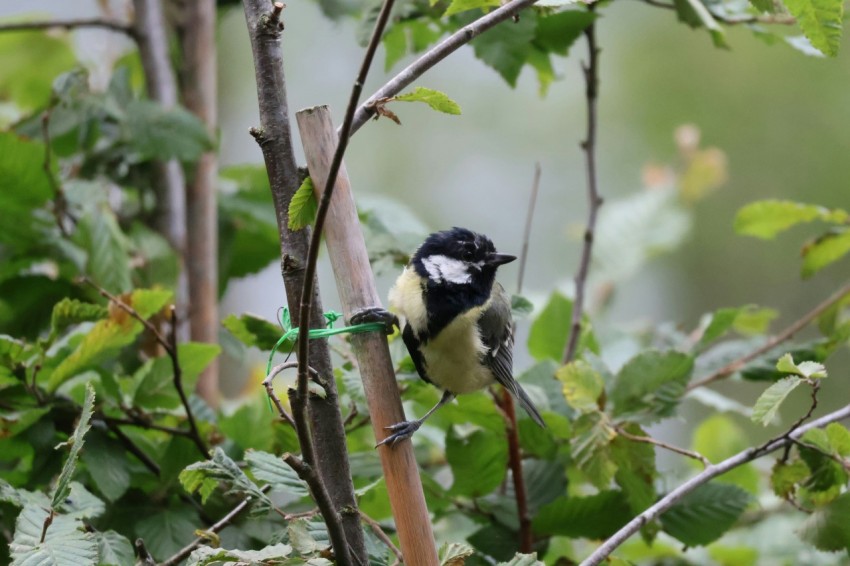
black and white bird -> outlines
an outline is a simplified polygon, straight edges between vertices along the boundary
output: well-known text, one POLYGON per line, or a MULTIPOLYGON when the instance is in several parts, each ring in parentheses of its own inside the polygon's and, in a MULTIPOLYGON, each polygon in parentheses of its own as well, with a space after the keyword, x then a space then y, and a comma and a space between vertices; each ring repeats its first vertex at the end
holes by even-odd
POLYGON ((515 256, 498 253, 489 237, 462 228, 456 228, 431 234, 418 249, 393 286, 389 295, 390 308, 404 319, 402 337, 420 377, 444 391, 441 400, 420 419, 402 422, 388 427, 393 433, 378 444, 392 445, 411 436, 432 413, 458 395, 477 391, 497 382, 507 389, 538 425, 545 426, 541 416, 526 393, 513 377, 512 364, 514 338, 510 300, 502 286, 494 280, 499 266, 515 260, 515 256))

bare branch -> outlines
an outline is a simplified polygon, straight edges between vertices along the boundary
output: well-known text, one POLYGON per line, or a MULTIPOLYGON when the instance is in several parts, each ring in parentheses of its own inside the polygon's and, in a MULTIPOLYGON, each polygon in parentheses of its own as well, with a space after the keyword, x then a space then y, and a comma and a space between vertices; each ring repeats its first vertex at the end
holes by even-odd
MULTIPOLYGON (((796 25, 796 20, 793 16, 780 14, 768 15, 763 14, 740 17, 728 17, 716 13, 709 10, 712 17, 718 21, 728 25, 751 24, 759 23, 763 24, 792 25, 796 25)), ((656 7, 669 10, 676 10, 676 5, 659 0, 642 0, 645 4, 656 7)))
POLYGON ((375 535, 393 552, 397 559, 396 564, 403 561, 403 557, 400 549, 396 547, 389 537, 383 530, 379 523, 361 511, 360 512, 361 518, 372 530, 375 535))
POLYGON ((697 460, 702 463, 704 467, 710 466, 711 462, 704 456, 696 452, 681 448, 661 441, 649 436, 640 436, 629 433, 619 426, 616 429, 617 434, 629 440, 637 442, 648 443, 681 455, 697 460))
MULTIPOLYGON (((565 364, 573 360, 575 356, 581 332, 581 325, 584 308, 585 287, 589 270, 598 209, 604 201, 599 194, 597 186, 596 155, 596 140, 599 70, 598 65, 599 49, 596 42, 595 23, 591 23, 585 32, 588 48, 588 64, 582 65, 586 86, 587 123, 585 139, 581 145, 586 157, 587 188, 589 205, 588 220, 584 235, 584 243, 579 268, 575 278, 575 296, 572 309, 572 318, 569 338, 566 345, 562 360, 565 364)), ((596 7, 593 3, 587 7, 591 12, 596 7)))
POLYGON ((0 24, 0 32, 23 31, 33 31, 51 29, 72 29, 90 27, 106 29, 112 31, 125 34, 135 39, 135 30, 131 25, 119 21, 100 18, 83 18, 81 19, 64 19, 37 21, 6 23, 0 24))
POLYGON ((538 0, 512 0, 475 21, 463 27, 429 50, 390 80, 367 99, 357 110, 352 123, 351 130, 351 136, 375 114, 375 103, 381 99, 394 96, 435 65, 462 46, 468 43, 477 36, 496 25, 514 16, 523 9, 532 5, 538 0))
POLYGON ((120 418, 110 417, 99 413, 95 418, 101 420, 105 423, 109 423, 121 426, 130 426, 140 428, 147 430, 154 430, 167 433, 175 436, 190 437, 191 432, 180 429, 161 425, 136 418, 120 418))
POLYGON ((791 339, 794 335, 831 307, 850 294, 850 283, 848 283, 774 337, 770 339, 760 347, 728 364, 722 368, 704 378, 692 382, 686 387, 686 392, 712 383, 727 378, 743 368, 749 363, 784 342, 791 339))
POLYGON ((596 549, 580 566, 595 566, 605 560, 611 553, 645 525, 658 517, 689 493, 714 478, 731 470, 785 446, 798 439, 809 430, 820 428, 837 421, 850 418, 850 404, 840 409, 798 428, 789 434, 784 434, 759 447, 747 449, 715 465, 706 466, 706 469, 667 494, 656 503, 634 518, 596 549))
POLYGON ((519 260, 519 264, 517 286, 517 294, 521 294, 523 286, 526 265, 533 217, 538 194, 541 174, 540 162, 535 162, 534 174, 524 230, 523 233, 523 241, 519 260))

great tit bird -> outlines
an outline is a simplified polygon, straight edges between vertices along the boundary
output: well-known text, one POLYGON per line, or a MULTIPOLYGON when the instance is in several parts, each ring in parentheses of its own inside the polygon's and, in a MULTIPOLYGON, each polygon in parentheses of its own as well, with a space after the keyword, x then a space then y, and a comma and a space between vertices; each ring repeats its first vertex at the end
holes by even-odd
POLYGON ((463 228, 456 228, 431 234, 417 250, 391 289, 389 296, 390 308, 405 319, 402 336, 420 378, 444 390, 441 400, 420 419, 402 422, 388 427, 393 433, 378 444, 392 445, 411 436, 432 413, 458 395, 477 391, 497 381, 508 390, 538 425, 545 427, 542 418, 530 399, 512 375, 513 330, 510 301, 504 289, 495 279, 498 266, 514 261, 516 256, 497 253, 494 245, 488 237, 463 228))

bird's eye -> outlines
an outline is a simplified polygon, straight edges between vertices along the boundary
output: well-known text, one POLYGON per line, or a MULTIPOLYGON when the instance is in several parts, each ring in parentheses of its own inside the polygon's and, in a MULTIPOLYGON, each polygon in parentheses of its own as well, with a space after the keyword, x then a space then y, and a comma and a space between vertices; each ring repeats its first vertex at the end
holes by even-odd
POLYGON ((470 261, 472 260, 474 256, 474 252, 470 249, 465 249, 462 253, 462 258, 466 261, 470 261))

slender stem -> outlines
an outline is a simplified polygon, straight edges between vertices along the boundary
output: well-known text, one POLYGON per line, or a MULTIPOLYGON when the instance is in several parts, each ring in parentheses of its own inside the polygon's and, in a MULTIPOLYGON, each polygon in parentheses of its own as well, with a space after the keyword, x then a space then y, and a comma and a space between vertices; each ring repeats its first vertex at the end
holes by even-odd
POLYGON ((651 444, 678 454, 697 460, 702 463, 704 467, 710 466, 711 462, 704 456, 696 452, 681 448, 661 441, 649 436, 632 435, 620 427, 616 427, 616 431, 618 435, 632 441, 651 444))
POLYGON ((403 557, 401 551, 392 541, 382 528, 379 523, 361 511, 360 512, 361 518, 372 530, 375 535, 393 552, 397 559, 397 562, 403 561, 403 557))
POLYGON ((161 431, 175 436, 190 437, 191 432, 180 429, 156 424, 137 419, 127 418, 129 419, 110 417, 100 414, 96 418, 104 422, 122 426, 129 426, 151 430, 161 431))
MULTIPOLYGON (((323 228, 342 161, 350 136, 355 110, 370 67, 395 0, 385 0, 376 22, 359 71, 352 89, 338 141, 329 170, 327 179, 319 206, 308 252, 303 284, 299 317, 299 321, 309 321, 312 304, 312 296, 311 291, 314 285, 316 267, 323 228)), ((306 400, 308 382, 309 324, 301 323, 298 338, 298 359, 299 363, 297 388, 299 396, 306 400)))
POLYGON ((21 31, 33 31, 58 28, 71 29, 86 27, 92 27, 101 28, 125 34, 133 38, 136 37, 134 28, 128 24, 113 20, 98 18, 89 18, 85 19, 64 19, 36 21, 8 23, 0 24, 0 32, 21 31))
POLYGON ((42 136, 45 146, 45 151, 43 163, 43 170, 55 194, 53 206, 53 212, 56 224, 62 236, 67 239, 70 236, 64 224, 64 217, 67 211, 67 202, 63 188, 54 175, 52 169, 52 152, 51 139, 49 133, 49 126, 51 115, 51 110, 49 109, 42 114, 42 136))
MULTIPOLYGON (((252 499, 249 495, 221 519, 208 528, 203 530, 209 533, 217 533, 222 530, 232 522, 244 509, 250 505, 252 499)), ((158 566, 175 566, 181 562, 196 548, 207 539, 199 537, 183 548, 174 555, 163 562, 158 566)))
POLYGON ((540 162, 536 162, 527 212, 525 225, 523 233, 523 239, 519 261, 518 277, 517 284, 517 294, 521 294, 523 286, 532 224, 533 217, 538 195, 541 172, 540 162))
MULTIPOLYGON (((596 43, 595 22, 584 31, 588 47, 588 63, 582 66, 586 85, 587 125, 585 139, 581 145, 586 157, 587 188, 589 205, 588 220, 584 235, 584 243, 578 271, 575 277, 575 297, 573 305, 570 334, 563 356, 563 363, 568 363, 575 358, 581 332, 581 324, 584 308, 585 290, 590 263, 598 210, 604 201, 599 194, 597 186, 596 151, 599 68, 598 58, 600 51, 596 43)), ((587 8, 592 11, 596 8, 592 4, 587 8)))
POLYGON ((809 430, 820 428, 837 421, 850 418, 850 404, 840 409, 798 428, 792 432, 784 434, 757 448, 749 448, 715 465, 709 465, 706 469, 664 496, 656 503, 634 518, 597 548, 580 566, 594 566, 601 563, 615 550, 642 527, 659 516, 689 493, 714 478, 722 474, 785 446, 798 439, 809 430))
MULTIPOLYGON (((777 14, 775 15, 757 15, 731 18, 709 11, 712 17, 716 20, 728 25, 751 24, 755 23, 785 25, 792 25, 796 24, 796 20, 793 16, 777 14)), ((642 0, 645 4, 656 7, 669 10, 677 10, 674 4, 658 0, 642 0)))
POLYGON ((531 525, 531 519, 528 506, 527 493, 522 465, 515 406, 511 394, 503 387, 501 398, 497 400, 505 414, 506 419, 506 434, 508 442, 508 465, 512 473, 519 526, 520 553, 532 553, 534 540, 531 525))
POLYGON ((345 566, 352 563, 341 519, 330 498, 321 479, 313 466, 287 452, 282 458, 310 488, 314 499, 326 523, 337 563, 345 566))
POLYGON ((357 109, 351 128, 351 136, 375 114, 375 103, 381 99, 394 96, 435 65, 462 46, 468 43, 477 36, 498 24, 514 16, 522 10, 534 4, 538 0, 512 0, 475 21, 463 27, 429 50, 400 72, 372 95, 357 109))
POLYGON ((782 343, 788 340, 831 307, 850 294, 850 281, 841 288, 775 336, 753 351, 733 361, 711 374, 701 379, 692 382, 687 386, 686 391, 691 391, 695 389, 729 377, 746 366, 750 362, 766 353, 782 343))

